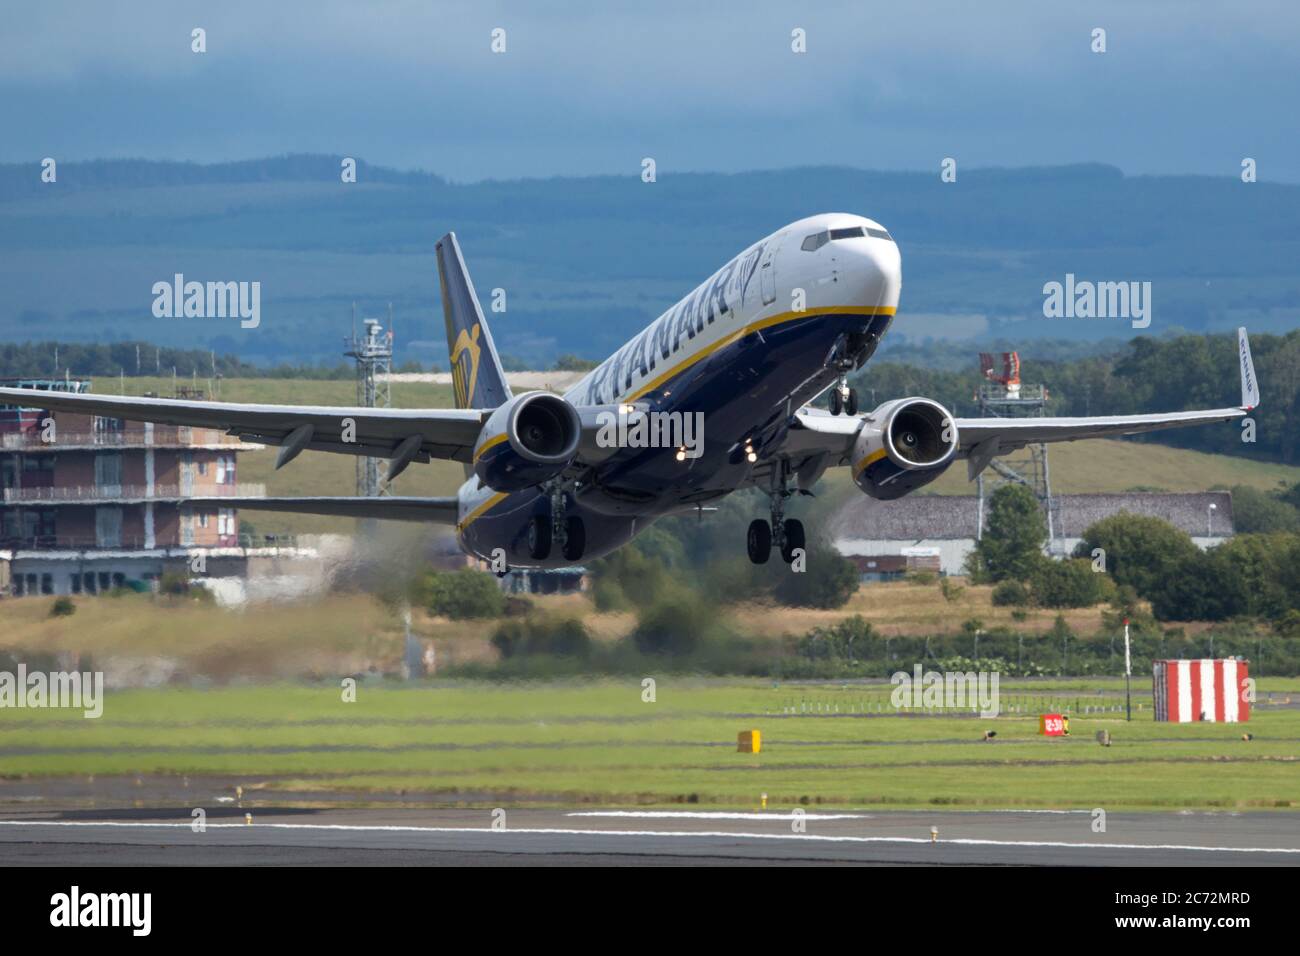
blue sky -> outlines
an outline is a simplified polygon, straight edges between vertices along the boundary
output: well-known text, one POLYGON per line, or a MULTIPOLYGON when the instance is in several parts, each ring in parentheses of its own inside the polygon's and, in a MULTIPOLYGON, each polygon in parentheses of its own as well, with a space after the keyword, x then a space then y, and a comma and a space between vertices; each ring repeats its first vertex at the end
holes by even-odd
POLYGON ((1070 2, 841 2, 837 0, 590 2, 275 2, 156 0, 116 3, 90 1, 11 6, 0 34, 0 162, 115 157, 217 161, 298 152, 340 153, 399 168, 422 168, 459 180, 639 172, 642 157, 654 157, 663 176, 676 169, 730 171, 828 163, 880 169, 935 170, 948 155, 967 168, 1101 161, 1134 173, 1237 175, 1243 156, 1257 159, 1260 180, 1300 182, 1295 105, 1300 99, 1300 5, 1293 0, 1070 2), (208 53, 190 52, 192 28, 206 29, 208 53), (791 53, 791 29, 806 30, 808 53, 791 53), (507 53, 490 52, 490 32, 506 29, 507 53), (1107 53, 1091 52, 1091 31, 1106 29, 1107 53))

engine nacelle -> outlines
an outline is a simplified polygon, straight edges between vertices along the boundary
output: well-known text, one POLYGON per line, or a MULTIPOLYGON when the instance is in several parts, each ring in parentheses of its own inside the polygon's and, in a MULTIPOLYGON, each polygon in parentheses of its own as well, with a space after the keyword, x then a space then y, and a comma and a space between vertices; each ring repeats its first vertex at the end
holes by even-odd
POLYGON ((873 498, 884 500, 896 499, 938 478, 952 462, 959 446, 959 438, 955 422, 950 412, 941 405, 929 399, 914 397, 887 402, 866 416, 854 444, 852 474, 858 487, 873 498))
POLYGON ((499 492, 513 492, 542 483, 563 471, 576 457, 581 436, 581 422, 577 410, 561 397, 545 391, 534 391, 517 396, 495 410, 483 427, 473 453, 474 474, 486 485, 499 492))

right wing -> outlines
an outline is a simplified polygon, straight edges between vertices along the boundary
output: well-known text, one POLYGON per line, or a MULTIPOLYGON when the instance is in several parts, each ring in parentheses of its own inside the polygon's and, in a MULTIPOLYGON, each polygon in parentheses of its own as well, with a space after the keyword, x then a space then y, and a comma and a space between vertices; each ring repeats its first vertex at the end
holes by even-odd
POLYGON ((305 449, 391 459, 389 480, 413 461, 426 462, 434 458, 470 462, 479 432, 491 409, 440 409, 408 410, 383 408, 249 404, 85 394, 22 388, 0 388, 0 404, 5 404, 174 425, 222 429, 247 441, 282 446, 276 467, 280 467, 305 449))

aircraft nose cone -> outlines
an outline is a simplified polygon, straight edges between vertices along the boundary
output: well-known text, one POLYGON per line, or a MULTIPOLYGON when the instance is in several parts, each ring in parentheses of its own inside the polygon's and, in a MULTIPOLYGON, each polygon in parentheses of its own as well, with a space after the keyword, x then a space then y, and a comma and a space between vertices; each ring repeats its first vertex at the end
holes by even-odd
POLYGON ((853 252, 847 265, 856 302, 866 306, 887 307, 896 308, 901 290, 901 258, 897 245, 891 240, 874 237, 853 241, 853 252))

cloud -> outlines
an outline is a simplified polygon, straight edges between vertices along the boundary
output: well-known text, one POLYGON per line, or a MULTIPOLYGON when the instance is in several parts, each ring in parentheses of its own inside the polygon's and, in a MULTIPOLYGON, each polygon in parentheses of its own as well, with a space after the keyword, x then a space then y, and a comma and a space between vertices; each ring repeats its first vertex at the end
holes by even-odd
POLYGON ((28 160, 49 154, 221 160, 295 151, 344 152, 391 165, 419 166, 460 179, 625 171, 636 174, 642 156, 653 155, 666 173, 675 168, 732 170, 822 162, 893 168, 933 168, 949 154, 967 165, 1014 165, 1091 160, 1112 162, 1129 171, 1231 172, 1242 155, 1259 154, 1264 177, 1300 179, 1300 158, 1290 155, 1289 113, 1299 92, 1296 5, 1276 0, 1220 5, 1157 0, 1066 6, 1024 0, 987 7, 957 0, 883 6, 836 0, 800 7, 787 1, 707 4, 672 0, 644 4, 428 2, 201 2, 156 0, 115 5, 91 2, 27 6, 10 16, 0 40, 0 96, 11 108, 0 160, 28 160), (1108 53, 1089 52, 1090 30, 1107 29, 1108 53), (808 54, 790 53, 790 30, 807 30, 808 54), (190 52, 190 30, 207 30, 208 53, 190 52), (490 52, 490 32, 506 29, 507 53, 490 52))

